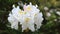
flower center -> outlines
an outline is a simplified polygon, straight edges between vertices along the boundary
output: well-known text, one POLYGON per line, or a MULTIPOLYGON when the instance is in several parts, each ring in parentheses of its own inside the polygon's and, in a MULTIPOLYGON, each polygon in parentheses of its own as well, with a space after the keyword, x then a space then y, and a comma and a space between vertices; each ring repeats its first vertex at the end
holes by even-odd
POLYGON ((25 21, 26 23, 29 22, 30 18, 25 18, 25 21))

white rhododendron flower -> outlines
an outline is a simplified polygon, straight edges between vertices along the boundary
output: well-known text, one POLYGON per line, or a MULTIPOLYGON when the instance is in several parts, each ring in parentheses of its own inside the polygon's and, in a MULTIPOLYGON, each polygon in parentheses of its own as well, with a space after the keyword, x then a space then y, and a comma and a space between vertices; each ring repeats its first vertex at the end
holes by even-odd
POLYGON ((40 26, 43 24, 41 24, 43 20, 43 17, 41 16, 43 16, 41 12, 38 11, 40 11, 37 7, 39 6, 35 5, 37 6, 32 5, 32 3, 31 3, 28 5, 25 4, 23 7, 23 10, 20 9, 18 5, 16 8, 14 4, 13 7, 12 11, 9 15, 8 20, 11 24, 11 28, 18 29, 18 21, 22 27, 22 32, 27 29, 31 30, 33 32, 38 29, 40 29, 40 26), (36 24, 36 29, 35 27, 36 24))

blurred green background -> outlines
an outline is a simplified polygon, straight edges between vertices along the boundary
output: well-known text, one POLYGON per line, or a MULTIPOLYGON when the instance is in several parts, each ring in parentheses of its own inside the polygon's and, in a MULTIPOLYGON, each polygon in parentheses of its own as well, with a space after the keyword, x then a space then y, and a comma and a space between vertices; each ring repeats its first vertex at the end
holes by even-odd
POLYGON ((59 15, 55 12, 58 12, 59 11, 60 13, 60 0, 0 0, 0 34, 60 34, 60 15, 59 15), (18 5, 19 5, 18 2, 20 3, 24 3, 22 4, 27 3, 27 5, 30 1, 33 5, 37 4, 38 6, 38 7, 43 14, 43 16, 44 20, 43 20, 41 28, 37 31, 33 32, 30 31, 26 32, 21 32, 21 28, 17 29, 19 30, 12 29, 9 27, 7 27, 9 24, 10 25, 7 19, 8 17, 9 12, 12 10, 12 6, 13 4, 18 5), (51 13, 51 15, 52 16, 47 17, 46 14, 47 12, 51 13), (44 7, 48 7, 48 10, 44 10, 44 7), (51 9, 51 12, 50 11, 51 9), (8 25, 7 25, 7 24, 8 24, 8 25))

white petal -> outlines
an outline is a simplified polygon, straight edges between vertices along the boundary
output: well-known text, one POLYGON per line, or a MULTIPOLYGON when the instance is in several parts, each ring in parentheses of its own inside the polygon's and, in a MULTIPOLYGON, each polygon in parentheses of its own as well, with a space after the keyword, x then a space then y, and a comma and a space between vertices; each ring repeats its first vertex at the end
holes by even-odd
POLYGON ((29 29, 33 32, 35 31, 34 24, 30 26, 29 25, 29 29))
POLYGON ((22 24, 22 32, 27 29, 27 26, 23 26, 22 24))
POLYGON ((14 8, 15 8, 15 5, 11 6, 14 8))
POLYGON ((38 7, 38 5, 35 6, 38 7))
POLYGON ((31 1, 30 4, 31 5, 32 5, 31 1))
POLYGON ((17 31, 18 27, 18 22, 14 22, 11 24, 11 28, 16 29, 17 31))
POLYGON ((37 29, 39 29, 43 20, 42 15, 40 12, 35 18, 35 23, 37 27, 37 29))
POLYGON ((9 14, 8 21, 10 22, 11 26, 11 28, 18 29, 18 22, 14 17, 13 15, 9 14))

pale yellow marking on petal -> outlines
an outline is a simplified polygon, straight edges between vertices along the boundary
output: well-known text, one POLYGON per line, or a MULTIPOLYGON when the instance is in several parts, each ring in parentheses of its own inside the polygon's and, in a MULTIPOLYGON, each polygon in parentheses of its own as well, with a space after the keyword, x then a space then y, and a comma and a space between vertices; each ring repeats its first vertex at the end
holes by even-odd
POLYGON ((20 9, 19 14, 23 14, 22 9, 21 11, 20 9))
POLYGON ((35 17, 37 14, 34 14, 35 17))
POLYGON ((27 14, 27 12, 23 12, 23 14, 27 14))
POLYGON ((25 18, 25 21, 26 23, 29 22, 30 18, 25 18))
POLYGON ((30 11, 31 9, 30 5, 29 7, 28 5, 27 10, 30 11))

